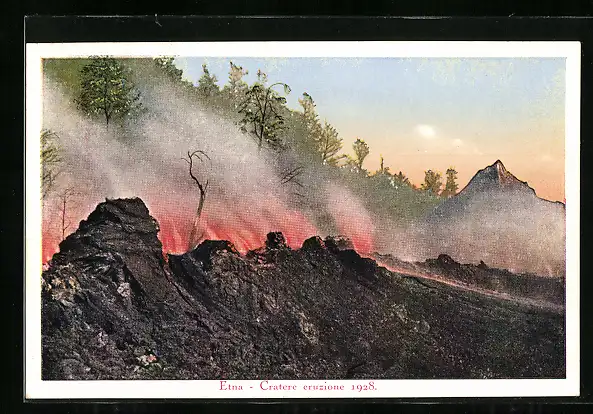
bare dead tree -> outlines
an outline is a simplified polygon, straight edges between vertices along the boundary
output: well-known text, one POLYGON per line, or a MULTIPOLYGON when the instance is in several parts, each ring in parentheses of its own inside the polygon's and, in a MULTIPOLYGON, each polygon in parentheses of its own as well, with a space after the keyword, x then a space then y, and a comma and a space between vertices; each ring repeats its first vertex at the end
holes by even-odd
POLYGON ((303 166, 297 166, 297 167, 284 170, 280 178, 281 178, 281 182, 282 184, 286 184, 291 182, 301 187, 303 187, 303 185, 296 179, 302 174, 303 170, 303 166))
POLYGON ((292 192, 293 195, 300 198, 306 198, 300 191, 305 188, 299 179, 302 174, 304 170, 304 166, 298 166, 293 168, 292 167, 284 169, 281 173, 280 178, 281 185, 292 184, 296 186, 296 190, 292 192))
POLYGON ((188 151, 187 154, 187 158, 181 158, 188 163, 190 176, 197 186, 199 190, 200 196, 196 214, 188 242, 188 248, 192 250, 201 238, 202 234, 198 235, 199 223, 206 197, 209 182, 207 179, 204 184, 197 178, 194 172, 194 158, 202 162, 206 159, 212 161, 204 151, 197 150, 192 152, 188 151))
POLYGON ((42 181, 42 198, 46 198, 48 194, 55 186, 56 179, 60 173, 59 167, 62 162, 62 159, 60 155, 60 150, 57 144, 58 135, 50 130, 43 130, 40 137, 41 143, 41 169, 42 173, 41 177, 42 181))
POLYGON ((68 187, 58 194, 60 209, 61 238, 61 240, 64 240, 66 235, 67 230, 69 229, 72 223, 70 218, 68 215, 68 208, 71 207, 71 203, 78 194, 72 187, 68 187))

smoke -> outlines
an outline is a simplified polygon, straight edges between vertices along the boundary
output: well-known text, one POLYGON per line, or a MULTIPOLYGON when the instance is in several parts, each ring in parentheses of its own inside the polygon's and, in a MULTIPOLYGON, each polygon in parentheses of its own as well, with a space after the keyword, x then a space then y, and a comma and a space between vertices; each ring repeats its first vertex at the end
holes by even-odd
POLYGON ((517 272, 527 272, 545 276, 560 276, 565 274, 565 211, 562 205, 539 199, 535 195, 516 192, 486 192, 472 197, 457 204, 450 201, 440 206, 440 214, 432 213, 427 217, 415 221, 407 228, 397 230, 398 238, 382 237, 380 244, 384 247, 384 253, 395 253, 399 258, 409 261, 418 261, 436 257, 440 254, 446 254, 463 263, 478 263, 483 260, 488 266, 502 268, 517 272))
POLYGON ((299 247, 306 238, 321 233, 309 220, 310 214, 294 206, 293 185, 282 183, 276 159, 269 150, 262 150, 232 122, 221 118, 180 95, 169 84, 145 85, 142 90, 143 104, 149 110, 133 124, 126 127, 107 126, 99 120, 93 121, 81 115, 67 95, 51 79, 45 78, 43 96, 43 127, 58 133, 62 167, 56 191, 44 204, 44 257, 47 261, 55 250, 61 212, 58 194, 61 189, 76 188, 82 201, 76 208, 70 204, 66 211, 75 223, 84 218, 105 198, 141 197, 160 224, 160 236, 165 251, 179 253, 187 250, 189 237, 199 200, 199 190, 190 177, 188 164, 181 159, 190 151, 201 150, 209 156, 202 161, 194 160, 194 175, 204 184, 208 182, 207 196, 200 222, 202 238, 219 238, 231 240, 241 252, 263 245, 267 232, 282 231, 290 246, 299 247))
POLYGON ((326 185, 327 203, 327 209, 335 219, 340 234, 349 238, 353 243, 354 248, 360 253, 365 254, 373 253, 375 249, 374 244, 374 220, 369 212, 367 212, 362 202, 345 187, 337 185, 326 185))
POLYGON ((362 200, 319 168, 308 164, 299 178, 300 184, 282 182, 282 168, 292 167, 303 159, 288 151, 280 157, 261 149, 231 121, 222 118, 177 91, 170 84, 140 83, 142 102, 147 111, 132 124, 122 127, 113 124, 108 129, 103 122, 83 117, 72 102, 72 98, 46 76, 43 93, 43 127, 58 133, 62 161, 62 170, 53 194, 43 202, 43 257, 46 262, 56 250, 61 237, 62 206, 58 194, 65 189, 74 189, 79 195, 67 205, 68 232, 73 232, 81 221, 105 198, 141 197, 161 226, 159 235, 165 252, 181 253, 186 251, 199 200, 199 189, 189 176, 187 163, 182 160, 189 151, 202 150, 210 159, 194 160, 194 174, 202 183, 209 182, 206 199, 199 226, 202 239, 228 239, 242 252, 262 246, 268 231, 282 231, 291 247, 299 247, 306 238, 316 235, 342 234, 351 239, 355 248, 362 254, 389 253, 404 260, 422 260, 445 252, 457 260, 475 262, 483 259, 488 265, 547 274, 563 272, 564 245, 564 217, 533 204, 525 205, 516 200, 486 200, 473 204, 465 216, 446 221, 419 220, 405 225, 369 212, 362 200))

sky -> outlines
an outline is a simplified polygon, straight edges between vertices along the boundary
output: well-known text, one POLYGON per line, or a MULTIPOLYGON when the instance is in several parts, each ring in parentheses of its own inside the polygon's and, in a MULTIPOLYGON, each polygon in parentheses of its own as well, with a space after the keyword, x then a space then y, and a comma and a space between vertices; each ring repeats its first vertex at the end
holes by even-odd
POLYGON ((229 60, 249 71, 245 79, 250 85, 255 79, 258 68, 266 73, 270 83, 281 81, 288 84, 292 90, 286 97, 288 106, 298 110, 298 99, 305 91, 314 98, 321 121, 326 120, 336 128, 344 142, 343 152, 352 153, 351 145, 358 138, 365 139, 371 150, 363 166, 370 171, 378 169, 381 155, 392 172, 403 171, 417 186, 423 181, 424 171, 431 169, 444 173, 451 165, 458 171, 458 182, 461 190, 478 170, 500 159, 510 172, 533 187, 541 198, 560 201, 564 199, 565 58, 431 58, 219 58, 188 57, 176 59, 175 64, 184 71, 184 77, 195 83, 202 74, 202 64, 206 63, 222 87, 228 80, 229 60))

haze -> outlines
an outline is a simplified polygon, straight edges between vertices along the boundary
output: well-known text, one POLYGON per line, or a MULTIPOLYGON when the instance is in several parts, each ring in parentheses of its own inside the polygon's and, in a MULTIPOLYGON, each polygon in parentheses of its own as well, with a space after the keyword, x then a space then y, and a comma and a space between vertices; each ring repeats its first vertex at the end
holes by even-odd
POLYGON ((425 170, 430 169, 444 172, 451 165, 458 171, 460 189, 466 184, 476 171, 498 159, 521 180, 528 181, 540 197, 555 201, 564 201, 564 122, 565 60, 560 58, 436 59, 367 58, 363 59, 276 58, 272 59, 244 58, 212 58, 191 57, 176 59, 176 63, 183 71, 186 79, 197 82, 202 73, 202 64, 207 63, 209 70, 216 75, 221 86, 228 81, 229 60, 250 71, 245 80, 252 84, 259 68, 268 74, 270 82, 283 81, 291 86, 293 92, 287 96, 289 108, 299 108, 298 99, 304 91, 315 99, 321 119, 326 119, 336 127, 344 141, 344 152, 349 152, 356 137, 361 137, 369 144, 371 151, 363 167, 371 171, 378 169, 381 154, 393 172, 402 171, 418 186, 423 180, 425 170))

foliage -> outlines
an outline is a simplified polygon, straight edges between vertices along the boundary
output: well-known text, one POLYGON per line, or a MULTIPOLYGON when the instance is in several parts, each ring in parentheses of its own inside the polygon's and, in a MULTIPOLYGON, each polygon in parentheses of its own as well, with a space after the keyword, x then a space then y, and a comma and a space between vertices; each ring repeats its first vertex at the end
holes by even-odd
POLYGON ((278 82, 266 87, 267 79, 267 75, 258 70, 258 80, 247 90, 245 99, 241 104, 238 111, 242 116, 240 123, 241 131, 251 133, 255 138, 260 152, 264 145, 276 149, 281 146, 280 132, 284 129, 284 119, 281 109, 286 102, 286 98, 278 94, 273 88, 277 86, 283 86, 285 95, 290 93, 290 88, 286 83, 278 82))
POLYGON ((142 105, 139 103, 140 95, 129 78, 129 71, 116 59, 109 57, 91 57, 91 62, 82 68, 81 73, 80 93, 76 101, 80 109, 89 116, 99 116, 104 118, 107 128, 111 120, 122 120, 138 111, 142 105))
POLYGON ((311 96, 305 91, 298 100, 298 101, 302 108, 302 116, 306 131, 304 135, 303 140, 308 143, 312 148, 316 147, 316 143, 319 139, 322 132, 322 128, 320 124, 319 117, 316 110, 316 106, 311 96))
POLYGON ((352 147, 354 152, 355 156, 349 159, 350 163, 354 165, 359 171, 362 171, 362 165, 365 159, 368 155, 370 151, 368 144, 364 140, 357 138, 352 147))
POLYGON ((442 177, 441 173, 432 171, 433 170, 426 170, 425 173, 425 177, 424 181, 421 186, 421 189, 434 196, 438 196, 442 185, 442 177))
POLYGON ((220 93, 220 89, 216 83, 218 80, 215 75, 210 74, 206 64, 202 65, 203 74, 198 81, 197 92, 203 97, 208 98, 216 95, 220 93))
POLYGON ((170 78, 174 81, 181 81, 182 79, 183 71, 175 66, 174 61, 175 57, 167 56, 165 57, 158 57, 154 59, 155 65, 159 68, 170 78))
POLYGON ((243 69, 241 66, 235 65, 231 60, 230 65, 228 84, 223 87, 222 91, 223 95, 230 103, 231 107, 237 109, 245 99, 245 96, 248 90, 248 85, 243 79, 244 76, 248 74, 248 71, 243 69))
POLYGON ((446 176, 447 176, 444 190, 442 191, 441 196, 445 198, 449 198, 453 196, 457 193, 458 187, 456 182, 457 176, 457 172, 453 167, 449 167, 446 172, 446 176))
MULTIPOLYGON (((327 120, 320 120, 316 103, 306 91, 299 99, 300 110, 288 109, 281 85, 286 87, 285 94, 291 89, 281 81, 268 87, 266 75, 259 70, 257 80, 251 87, 245 80, 248 71, 234 62, 230 62, 227 84, 218 86, 218 80, 206 65, 202 67, 203 73, 196 85, 183 79, 183 71, 175 66, 174 57, 161 57, 156 59, 128 59, 115 62, 131 71, 124 71, 129 82, 139 85, 148 77, 153 84, 166 82, 179 87, 172 90, 181 93, 188 102, 201 105, 222 118, 238 123, 242 130, 255 139, 260 149, 265 147, 289 150, 274 153, 276 169, 282 183, 291 184, 300 197, 294 199, 299 206, 309 202, 307 194, 315 189, 303 186, 315 186, 307 181, 301 181, 300 177, 313 174, 321 174, 329 180, 347 188, 363 201, 365 206, 371 213, 399 220, 404 220, 422 215, 440 201, 424 183, 421 191, 417 191, 415 186, 402 171, 393 174, 382 158, 380 168, 370 175, 362 168, 370 151, 365 141, 359 138, 354 142, 352 155, 343 154, 343 141, 338 132, 327 120)), ((87 59, 44 59, 44 73, 63 86, 70 95, 79 95, 83 68, 92 64, 97 58, 87 59)), ((447 184, 442 195, 447 196, 447 184)), ((328 216, 328 223, 333 220, 328 216)), ((319 215, 327 214, 320 211, 319 215)))
POLYGON ((338 165, 338 162, 346 156, 337 154, 342 148, 342 140, 339 136, 337 130, 325 120, 318 142, 318 148, 322 163, 325 164, 334 166, 338 165))
POLYGON ((69 95, 78 96, 80 85, 80 74, 83 67, 91 61, 88 59, 73 58, 71 59, 43 59, 43 73, 54 82, 60 85, 62 90, 69 95))
POLYGON ((400 171, 398 172, 400 173, 393 175, 392 180, 392 182, 394 186, 401 185, 406 185, 411 187, 414 188, 407 177, 400 171))
POLYGON ((59 148, 56 141, 59 136, 50 130, 42 130, 40 138, 41 144, 42 189, 42 197, 45 198, 48 194, 54 188, 56 179, 59 174, 59 166, 62 162, 59 152, 59 148))

